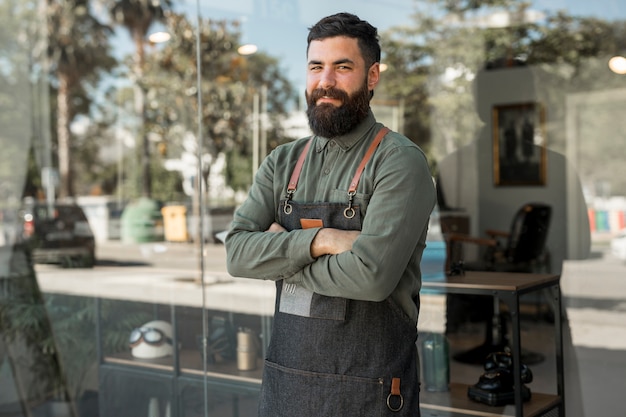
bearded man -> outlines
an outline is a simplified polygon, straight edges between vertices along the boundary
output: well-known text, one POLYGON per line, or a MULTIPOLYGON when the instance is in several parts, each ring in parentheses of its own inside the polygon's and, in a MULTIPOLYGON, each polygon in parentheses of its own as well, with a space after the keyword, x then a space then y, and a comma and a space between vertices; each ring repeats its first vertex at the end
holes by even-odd
POLYGON ((419 416, 419 370, 416 345, 421 279, 420 262, 425 245, 429 217, 436 200, 434 187, 426 158, 421 149, 407 138, 386 128, 377 122, 370 108, 370 100, 379 81, 381 52, 376 28, 352 14, 341 13, 322 19, 310 28, 307 43, 307 114, 313 135, 278 147, 263 161, 245 202, 237 209, 226 240, 228 271, 234 276, 275 281, 277 292, 271 339, 264 365, 259 413, 261 417, 388 416, 419 416))

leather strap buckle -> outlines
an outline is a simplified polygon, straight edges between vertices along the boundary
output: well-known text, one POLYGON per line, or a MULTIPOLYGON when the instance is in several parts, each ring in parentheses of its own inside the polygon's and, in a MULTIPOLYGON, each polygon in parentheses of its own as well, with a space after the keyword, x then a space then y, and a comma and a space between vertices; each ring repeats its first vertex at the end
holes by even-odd
MULTIPOLYGON (((400 390, 400 378, 392 378, 391 390, 386 402, 389 409, 394 412, 398 412, 402 409, 404 404, 404 400, 400 390), (393 397, 399 397, 399 404, 396 408, 392 405, 392 401, 393 397)), ((398 401, 393 401, 396 402, 398 401)))

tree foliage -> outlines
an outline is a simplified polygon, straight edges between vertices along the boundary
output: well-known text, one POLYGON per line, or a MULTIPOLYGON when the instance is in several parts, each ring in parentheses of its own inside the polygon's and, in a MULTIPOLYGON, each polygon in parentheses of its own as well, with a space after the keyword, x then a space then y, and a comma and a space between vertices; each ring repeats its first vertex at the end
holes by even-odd
MULTIPOLYGON (((203 151, 210 157, 205 159, 205 177, 211 167, 210 161, 214 161, 220 153, 236 153, 248 159, 252 153, 251 142, 253 96, 261 94, 262 88, 267 87, 268 136, 273 139, 267 146, 273 147, 286 140, 279 124, 294 99, 293 89, 281 70, 276 59, 263 53, 258 53, 251 56, 241 56, 236 51, 240 45, 238 23, 221 20, 201 19, 198 30, 184 15, 169 12, 166 17, 167 27, 172 39, 161 48, 156 48, 147 58, 144 78, 140 81, 147 94, 146 119, 149 130, 158 134, 167 149, 168 156, 176 157, 185 151, 185 138, 194 137, 196 143, 202 143, 203 151), (199 29, 199 54, 196 56, 197 44, 196 34, 199 29), (198 141, 197 136, 200 132, 202 139, 198 141)), ((233 188, 246 189, 250 182, 249 169, 244 176, 238 172, 230 172, 230 184, 233 188)))
MULTIPOLYGON (((37 165, 28 177, 36 183, 42 163, 42 110, 11 97, 23 96, 26 87, 36 94, 39 88, 28 79, 45 67, 42 57, 48 53, 52 95, 52 154, 58 156, 61 175, 61 195, 90 192, 95 182, 106 192, 114 192, 115 168, 103 166, 98 144, 111 135, 112 116, 98 122, 80 138, 68 128, 79 114, 89 114, 93 121, 97 112, 112 111, 96 107, 97 88, 106 73, 119 79, 136 80, 144 96, 137 133, 143 143, 136 156, 142 162, 137 170, 139 189, 145 191, 144 159, 148 161, 150 176, 166 159, 197 151, 185 147, 185 137, 203 145, 206 177, 219 152, 228 155, 227 179, 233 188, 245 190, 250 182, 252 145, 253 97, 267 89, 267 137, 271 139, 263 153, 287 139, 279 127, 282 118, 296 96, 277 59, 264 53, 243 57, 235 52, 240 43, 239 23, 204 19, 194 22, 184 15, 171 12, 171 1, 154 2, 146 0, 48 1, 43 9, 48 23, 47 48, 42 49, 35 5, 9 0, 1 4, 5 24, 0 30, 3 48, 13 65, 3 67, 1 75, 8 85, 0 93, 5 138, 25 138, 26 125, 36 126, 28 132, 37 165), (127 28, 135 46, 133 54, 117 68, 121 72, 111 73, 115 61, 110 54, 111 30, 91 13, 93 4, 105 5, 113 22, 127 28), (165 45, 149 45, 144 38, 152 24, 161 18, 173 38, 165 45), (23 19, 6 19, 15 14, 31 15, 23 19), (196 54, 196 35, 200 35, 200 54, 196 54)), ((589 61, 626 47, 626 30, 623 22, 572 16, 564 12, 543 12, 533 16, 528 2, 517 0, 475 0, 453 1, 430 0, 417 2, 412 25, 394 28, 382 35, 384 62, 389 65, 376 92, 375 100, 401 100, 404 104, 404 133, 430 153, 432 162, 471 140, 480 124, 473 111, 472 79, 477 70, 488 64, 517 59, 544 70, 555 88, 549 93, 554 103, 562 103, 567 92, 618 85, 617 77, 598 77, 589 61), (493 24, 490 17, 506 15, 506 24, 493 24)), ((24 167, 28 153, 16 146, 5 149, 6 163, 0 167, 3 173, 14 175, 13 163, 24 167), (21 158, 8 157, 15 151, 21 158)), ((563 126, 548 126, 552 145, 564 148, 563 126)), ((550 107, 552 112, 564 112, 564 105, 550 107)), ((41 98, 33 94, 32 102, 41 107, 41 98)), ((11 182, 23 184, 23 178, 11 182)))
POLYGON ((46 11, 47 15, 48 41, 48 58, 50 74, 56 88, 56 134, 58 165, 60 181, 59 197, 74 196, 73 178, 71 158, 72 138, 70 126, 75 116, 80 113, 85 113, 89 110, 90 95, 86 94, 87 87, 96 85, 102 75, 114 66, 115 61, 110 54, 109 37, 112 29, 101 23, 91 12, 88 0, 48 0, 46 11))
POLYGON ((205 178, 220 153, 227 154, 227 160, 239 161, 227 166, 226 179, 232 188, 246 190, 251 181, 252 127, 253 96, 267 89, 267 124, 268 150, 287 140, 282 132, 280 122, 295 99, 292 86, 285 77, 277 59, 263 53, 243 57, 236 52, 240 42, 239 23, 206 19, 196 22, 188 20, 187 16, 169 11, 164 14, 165 29, 173 37, 164 44, 146 44, 141 77, 136 77, 136 52, 121 59, 118 66, 112 74, 119 82, 109 87, 104 94, 104 101, 91 103, 92 116, 88 130, 74 141, 81 147, 80 152, 100 148, 100 156, 85 154, 78 164, 81 170, 79 191, 122 195, 126 200, 144 194, 145 188, 142 162, 145 152, 142 143, 144 136, 148 147, 151 184, 159 184, 150 193, 153 198, 165 200, 179 200, 185 197, 181 194, 181 173, 167 171, 164 166, 168 160, 185 158, 186 164, 195 164, 198 143, 202 144, 202 158, 205 178), (138 135, 137 146, 133 154, 119 155, 120 129, 138 135), (138 114, 136 105, 138 91, 141 93, 142 108, 138 114), (102 149, 107 149, 109 163, 103 166, 102 149), (196 54, 197 46, 198 22, 200 26, 200 53, 196 54), (203 140, 196 139, 200 131, 203 140), (120 173, 123 180, 118 185, 120 173))
MULTIPOLYGON (((163 21, 166 12, 171 6, 171 0, 103 0, 114 22, 121 25, 127 29, 132 39, 135 49, 132 64, 132 79, 140 83, 144 76, 145 66, 145 46, 147 41, 146 37, 150 28, 157 22, 163 21)), ((151 149, 147 129, 140 129, 140 135, 141 152, 139 160, 141 165, 142 195, 146 197, 151 197, 152 191, 151 158, 151 149)), ((146 102, 145 93, 140 84, 136 84, 137 89, 135 100, 137 114, 142 122, 146 122, 146 102)))
MULTIPOLYGON (((39 158, 42 152, 41 148, 33 145, 37 142, 37 136, 42 132, 42 127, 36 123, 36 116, 39 112, 38 93, 42 90, 31 82, 33 54, 41 53, 42 47, 40 40, 37 12, 34 2, 18 0, 7 0, 0 3, 0 54, 1 58, 0 71, 0 145, 2 149, 0 153, 0 209, 19 204, 27 179, 26 167, 31 165, 31 157, 35 152, 39 158)), ((33 170, 33 177, 39 177, 38 170, 33 170)))

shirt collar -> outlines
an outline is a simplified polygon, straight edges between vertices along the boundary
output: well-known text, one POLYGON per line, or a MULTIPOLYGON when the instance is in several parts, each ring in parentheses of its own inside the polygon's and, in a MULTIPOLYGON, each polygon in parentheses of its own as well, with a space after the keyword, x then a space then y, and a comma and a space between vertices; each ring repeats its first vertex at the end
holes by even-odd
POLYGON ((376 123, 376 120, 371 109, 365 119, 358 124, 355 128, 345 135, 335 137, 331 139, 319 136, 316 136, 316 148, 318 152, 323 150, 331 140, 333 141, 345 151, 347 151, 365 137, 366 135, 376 123))

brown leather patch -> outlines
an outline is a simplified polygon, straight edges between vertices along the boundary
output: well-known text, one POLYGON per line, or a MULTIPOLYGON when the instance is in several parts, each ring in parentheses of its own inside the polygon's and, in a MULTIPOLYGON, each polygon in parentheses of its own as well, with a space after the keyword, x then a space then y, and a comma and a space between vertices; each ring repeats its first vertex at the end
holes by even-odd
POLYGON ((314 228, 319 227, 319 228, 323 227, 323 221, 320 219, 307 219, 303 218, 299 220, 303 229, 314 228))
POLYGON ((401 395, 400 388, 400 378, 392 378, 391 393, 391 395, 396 396, 397 396, 401 395))

